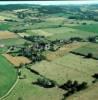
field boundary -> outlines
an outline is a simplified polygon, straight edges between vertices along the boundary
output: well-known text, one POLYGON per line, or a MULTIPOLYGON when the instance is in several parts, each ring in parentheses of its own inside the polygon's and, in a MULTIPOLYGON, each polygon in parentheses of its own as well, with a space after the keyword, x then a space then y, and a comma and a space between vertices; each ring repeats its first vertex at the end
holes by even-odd
MULTIPOLYGON (((85 57, 86 55, 85 54, 73 51, 70 52, 70 53, 81 56, 85 57)), ((98 58, 94 57, 91 57, 91 59, 98 60, 98 58)))

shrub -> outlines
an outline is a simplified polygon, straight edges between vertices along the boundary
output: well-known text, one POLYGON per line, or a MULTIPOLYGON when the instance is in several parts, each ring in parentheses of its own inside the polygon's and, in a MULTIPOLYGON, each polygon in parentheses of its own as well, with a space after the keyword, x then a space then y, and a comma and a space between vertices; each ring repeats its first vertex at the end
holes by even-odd
POLYGON ((55 86, 56 85, 55 81, 47 79, 48 78, 38 78, 36 83, 35 84, 39 85, 45 88, 51 88, 55 86))
POLYGON ((93 56, 93 54, 92 53, 88 53, 86 56, 86 58, 92 58, 93 56))

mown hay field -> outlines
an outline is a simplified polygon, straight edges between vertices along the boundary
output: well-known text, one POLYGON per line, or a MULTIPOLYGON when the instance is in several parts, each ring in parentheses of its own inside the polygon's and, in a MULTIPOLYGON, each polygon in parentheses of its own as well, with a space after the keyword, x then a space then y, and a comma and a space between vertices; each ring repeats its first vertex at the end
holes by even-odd
POLYGON ((56 81, 59 84, 61 84, 67 81, 68 80, 76 80, 80 82, 83 81, 87 81, 85 82, 92 83, 90 82, 94 79, 91 76, 95 73, 97 72, 98 68, 98 62, 97 60, 89 59, 84 59, 83 57, 72 54, 70 54, 70 53, 60 58, 54 60, 50 62, 44 61, 36 64, 31 67, 32 69, 37 71, 42 75, 46 76, 46 77, 56 81))

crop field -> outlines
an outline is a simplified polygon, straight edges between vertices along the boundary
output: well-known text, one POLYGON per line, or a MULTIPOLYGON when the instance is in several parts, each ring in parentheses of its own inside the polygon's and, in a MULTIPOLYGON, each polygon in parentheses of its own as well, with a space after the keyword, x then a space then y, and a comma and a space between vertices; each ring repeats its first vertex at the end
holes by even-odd
POLYGON ((16 71, 11 63, 8 62, 6 58, 4 58, 1 54, 0 56, 0 97, 1 97, 9 91, 9 90, 15 82, 17 77, 17 75, 16 71))
POLYGON ((88 43, 88 44, 77 49, 73 50, 73 52, 81 54, 86 56, 88 53, 92 53, 94 58, 98 58, 98 44, 92 43, 88 43))
POLYGON ((27 30, 27 34, 32 35, 34 35, 45 36, 45 37, 53 35, 53 34, 47 32, 42 29, 37 29, 35 30, 27 30))
POLYGON ((31 29, 40 29, 49 28, 53 28, 57 27, 61 24, 62 24, 64 18, 58 18, 56 19, 55 17, 55 21, 52 17, 51 19, 49 18, 44 18, 42 22, 36 23, 32 25, 31 24, 31 29))
POLYGON ((14 57, 9 54, 3 54, 3 55, 7 60, 8 58, 8 62, 9 60, 13 65, 18 66, 21 64, 27 64, 31 62, 30 60, 25 57, 21 56, 16 56, 14 57))
POLYGON ((6 46, 15 45, 20 45, 26 43, 24 42, 28 42, 27 41, 21 38, 12 38, 10 39, 2 39, 0 40, 0 44, 2 44, 6 46))
POLYGON ((40 97, 40 100, 47 100, 45 99, 50 100, 54 100, 54 98, 57 100, 61 100, 62 98, 62 94, 63 96, 64 91, 58 88, 54 87, 55 88, 51 88, 49 89, 45 88, 35 85, 32 84, 32 82, 35 82, 39 76, 35 75, 34 73, 30 73, 30 71, 24 68, 22 70, 22 75, 26 75, 26 79, 19 80, 18 84, 16 86, 10 94, 9 96, 4 99, 5 100, 9 100, 13 99, 11 100, 16 100, 20 98, 22 98, 24 100, 39 100, 40 97))
POLYGON ((93 24, 95 23, 91 24, 83 25, 74 26, 71 26, 71 28, 72 28, 84 31, 89 32, 97 33, 98 35, 98 24, 97 23, 93 24))
POLYGON ((11 25, 7 23, 0 23, 0 30, 7 30, 11 28, 11 25))
POLYGON ((0 39, 6 39, 13 38, 17 38, 17 35, 14 35, 16 34, 8 31, 0 31, 0 39))
POLYGON ((84 81, 86 81, 90 83, 93 78, 90 76, 94 73, 97 72, 98 66, 97 68, 98 62, 95 60, 91 59, 87 60, 89 59, 84 59, 83 57, 71 54, 68 54, 64 56, 55 60, 50 62, 44 61, 40 63, 33 66, 32 65, 32 69, 33 69, 39 72, 40 74, 45 76, 51 79, 56 81, 59 84, 61 84, 68 80, 68 79, 73 80, 78 80, 79 82, 84 81))
POLYGON ((97 35, 97 33, 87 32, 75 29, 66 27, 62 27, 58 28, 47 28, 42 30, 45 31, 49 33, 54 34, 49 37, 49 38, 53 40, 56 39, 67 39, 71 37, 81 37, 85 38, 89 36, 93 36, 97 35))
POLYGON ((18 17, 14 14, 12 13, 14 12, 4 11, 2 12, 0 12, 0 16, 5 17, 3 18, 9 19, 14 18, 14 19, 18 17))

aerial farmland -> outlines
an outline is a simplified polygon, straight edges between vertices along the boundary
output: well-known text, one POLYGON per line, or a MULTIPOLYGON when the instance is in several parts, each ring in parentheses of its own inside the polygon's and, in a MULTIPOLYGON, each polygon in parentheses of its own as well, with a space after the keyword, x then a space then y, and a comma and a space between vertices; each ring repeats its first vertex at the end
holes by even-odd
POLYGON ((4 5, 0 5, 0 100, 98 100, 98 94, 97 96, 98 88, 98 4, 84 5, 46 5, 24 4, 6 4, 4 5))

